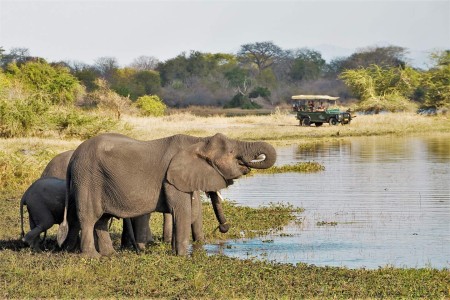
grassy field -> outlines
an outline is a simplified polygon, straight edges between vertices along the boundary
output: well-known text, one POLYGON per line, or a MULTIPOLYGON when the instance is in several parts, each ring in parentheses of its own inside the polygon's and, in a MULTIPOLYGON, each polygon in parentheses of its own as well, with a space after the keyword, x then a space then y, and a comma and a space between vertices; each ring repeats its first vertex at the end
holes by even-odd
MULTIPOLYGON (((374 270, 322 267, 300 264, 295 266, 251 259, 243 260, 234 259, 219 255, 210 256, 200 249, 188 257, 173 256, 168 245, 158 242, 139 255, 127 250, 119 251, 117 255, 99 260, 84 259, 77 254, 59 252, 55 244, 56 225, 49 233, 50 239, 46 243, 47 251, 37 254, 32 252, 19 241, 19 199, 24 191, 40 174, 48 161, 56 154, 76 147, 82 141, 78 139, 67 139, 58 132, 46 132, 44 137, 0 139, 0 298, 199 298, 203 299, 260 298, 414 298, 445 299, 450 297, 450 270, 381 268, 374 270)), ((357 116, 349 126, 300 127, 294 115, 278 111, 266 115, 225 117, 231 113, 203 112, 203 117, 185 110, 158 118, 144 118, 132 116, 123 116, 115 131, 145 140, 159 138, 181 133, 205 137, 220 132, 230 137, 249 141, 264 140, 276 145, 298 144, 306 145, 323 141, 373 135, 434 135, 450 133, 450 118, 444 115, 429 117, 409 113, 357 116)), ((257 208, 239 207, 228 201, 224 208, 232 227, 226 235, 219 234, 210 203, 203 203, 205 236, 209 242, 218 243, 222 240, 256 236, 277 231, 290 222, 295 222, 302 210, 286 205, 279 204, 257 208)), ((311 165, 279 167, 268 172, 294 172, 322 171, 321 165, 311 165)), ((154 214, 151 226, 157 239, 161 239, 161 214, 154 214)), ((112 228, 112 235, 116 248, 119 249, 121 222, 115 221, 112 228)))

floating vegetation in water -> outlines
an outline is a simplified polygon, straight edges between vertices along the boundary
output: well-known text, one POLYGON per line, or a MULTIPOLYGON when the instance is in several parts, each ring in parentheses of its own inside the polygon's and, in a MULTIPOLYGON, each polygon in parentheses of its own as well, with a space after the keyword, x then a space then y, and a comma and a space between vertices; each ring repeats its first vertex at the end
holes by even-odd
POLYGON ((321 222, 317 222, 316 225, 319 226, 337 226, 338 224, 338 223, 334 221, 330 222, 324 221, 319 221, 321 222))
POLYGON ((324 171, 325 167, 317 162, 300 162, 298 163, 290 165, 274 166, 270 167, 272 168, 264 169, 255 169, 250 173, 246 176, 250 176, 254 174, 273 174, 293 172, 304 173, 324 171))

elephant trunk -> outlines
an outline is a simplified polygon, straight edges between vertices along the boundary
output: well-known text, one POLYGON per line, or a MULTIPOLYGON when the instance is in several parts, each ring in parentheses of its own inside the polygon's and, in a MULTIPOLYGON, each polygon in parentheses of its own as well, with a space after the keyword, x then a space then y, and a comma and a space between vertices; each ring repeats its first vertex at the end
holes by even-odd
POLYGON ((226 219, 224 215, 221 202, 223 199, 218 191, 216 192, 209 192, 207 193, 211 200, 212 205, 217 219, 219 223, 219 229, 221 233, 227 233, 230 227, 227 223, 226 219))
POLYGON ((257 169, 265 169, 269 168, 274 165, 277 156, 276 151, 273 146, 265 142, 250 142, 248 143, 244 143, 243 148, 241 153, 243 153, 242 158, 246 166, 257 169))

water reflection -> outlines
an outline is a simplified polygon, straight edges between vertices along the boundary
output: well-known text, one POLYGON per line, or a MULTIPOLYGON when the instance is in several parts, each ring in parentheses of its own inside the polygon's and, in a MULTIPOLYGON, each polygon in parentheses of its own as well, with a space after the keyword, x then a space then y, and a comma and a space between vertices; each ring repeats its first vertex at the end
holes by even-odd
POLYGON ((325 172, 310 174, 289 173, 274 175, 263 175, 241 179, 223 193, 224 196, 241 204, 255 207, 272 202, 287 202, 306 209, 300 217, 303 222, 301 226, 292 225, 285 229, 288 236, 271 236, 260 239, 233 241, 222 246, 216 245, 206 246, 210 252, 222 252, 227 255, 239 257, 255 256, 265 259, 291 263, 303 262, 321 265, 374 268, 387 265, 414 267, 432 266, 439 268, 449 267, 450 247, 450 135, 437 137, 377 137, 349 139, 317 144, 307 148, 296 146, 277 149, 279 165, 304 161, 317 161, 325 166, 325 172), (319 226, 317 222, 337 222, 336 226, 319 226))

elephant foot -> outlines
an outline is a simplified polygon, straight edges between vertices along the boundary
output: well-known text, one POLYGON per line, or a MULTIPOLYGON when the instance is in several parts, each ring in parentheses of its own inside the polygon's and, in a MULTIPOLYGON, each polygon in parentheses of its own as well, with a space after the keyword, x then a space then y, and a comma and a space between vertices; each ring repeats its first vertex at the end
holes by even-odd
POLYGON ((36 245, 31 248, 34 253, 41 253, 42 251, 42 250, 39 245, 36 245))
POLYGON ((82 252, 81 255, 86 258, 99 259, 103 256, 102 255, 96 251, 91 251, 87 252, 82 252))
POLYGON ((117 253, 116 252, 112 247, 107 247, 105 248, 101 248, 100 253, 101 256, 106 256, 108 257, 113 255, 117 253))
POLYGON ((144 243, 137 243, 137 248, 141 251, 145 250, 146 246, 146 244, 144 243))

